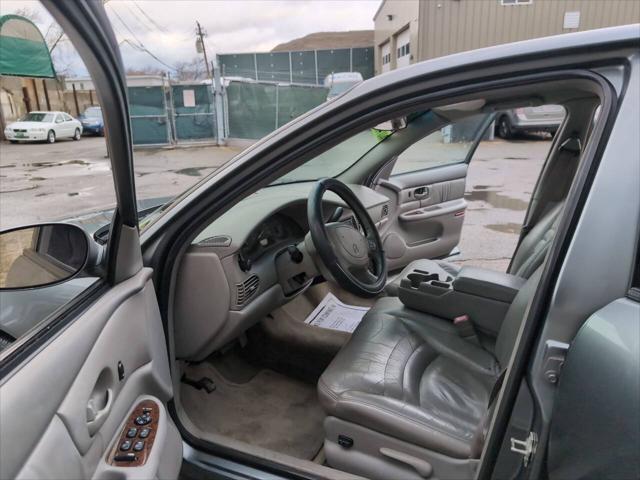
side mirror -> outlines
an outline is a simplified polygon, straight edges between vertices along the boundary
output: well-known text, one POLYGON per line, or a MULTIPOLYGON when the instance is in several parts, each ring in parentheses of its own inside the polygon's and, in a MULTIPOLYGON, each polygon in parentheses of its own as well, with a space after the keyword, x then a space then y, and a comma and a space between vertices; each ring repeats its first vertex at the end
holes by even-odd
POLYGON ((76 225, 60 223, 54 223, 15 228, 0 233, 0 290, 10 290, 43 287, 65 281, 73 277, 83 270, 89 260, 91 247, 89 238, 85 231, 76 225))

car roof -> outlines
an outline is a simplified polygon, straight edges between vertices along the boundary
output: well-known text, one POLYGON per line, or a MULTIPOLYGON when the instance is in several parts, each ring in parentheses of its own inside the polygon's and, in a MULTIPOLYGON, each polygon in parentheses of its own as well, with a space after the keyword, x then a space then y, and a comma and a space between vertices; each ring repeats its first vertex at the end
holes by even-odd
POLYGON ((346 101, 361 96, 365 96, 378 89, 386 86, 397 81, 401 82, 426 75, 431 75, 437 72, 448 71, 461 68, 468 69, 474 65, 489 62, 507 62, 520 57, 525 58, 534 55, 550 56, 552 52, 576 49, 593 51, 603 47, 619 45, 632 45, 637 48, 637 43, 640 38, 640 23, 606 28, 550 36, 486 47, 430 59, 401 68, 382 73, 359 84, 341 97, 346 101))

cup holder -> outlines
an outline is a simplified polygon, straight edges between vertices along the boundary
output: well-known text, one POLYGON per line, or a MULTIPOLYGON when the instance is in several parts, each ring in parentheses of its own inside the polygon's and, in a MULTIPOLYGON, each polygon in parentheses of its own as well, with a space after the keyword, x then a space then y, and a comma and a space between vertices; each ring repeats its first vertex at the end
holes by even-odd
POLYGON ((438 281, 440 277, 436 274, 428 274, 413 272, 409 274, 408 273, 407 277, 411 284, 412 288, 418 289, 421 283, 425 283, 431 281, 438 281))
POLYGON ((448 289, 452 288, 452 284, 453 278, 449 276, 444 280, 441 280, 440 275, 436 273, 431 273, 420 270, 415 270, 408 274, 406 278, 409 280, 411 288, 418 290, 421 284, 426 283, 434 287, 448 289))

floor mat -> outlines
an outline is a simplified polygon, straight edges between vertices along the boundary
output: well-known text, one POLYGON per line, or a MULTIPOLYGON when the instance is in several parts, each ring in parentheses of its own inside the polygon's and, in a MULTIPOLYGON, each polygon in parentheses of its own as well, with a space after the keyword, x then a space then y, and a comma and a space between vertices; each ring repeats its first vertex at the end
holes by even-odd
POLYGON ((322 423, 325 415, 318 402, 315 386, 292 379, 270 370, 261 370, 255 376, 245 383, 232 383, 223 376, 209 363, 205 362, 198 365, 188 366, 185 372, 188 377, 196 379, 206 376, 212 379, 216 385, 216 390, 209 394, 185 384, 181 384, 181 399, 183 407, 193 423, 203 430, 215 432, 255 446, 266 448, 302 459, 309 460, 314 458, 323 445, 324 435, 322 423))

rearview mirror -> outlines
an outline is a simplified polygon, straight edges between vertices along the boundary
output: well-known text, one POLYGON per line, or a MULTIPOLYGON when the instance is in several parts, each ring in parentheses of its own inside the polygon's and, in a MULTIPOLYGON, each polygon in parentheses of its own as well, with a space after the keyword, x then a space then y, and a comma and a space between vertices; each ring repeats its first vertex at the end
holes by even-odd
POLYGON ((406 117, 400 117, 390 120, 386 121, 375 126, 374 129, 380 131, 393 132, 405 128, 407 124, 407 120, 406 117))
POLYGON ((55 284, 72 278, 84 268, 89 256, 89 238, 80 227, 71 224, 55 223, 15 228, 0 233, 0 290, 32 288, 55 284))

